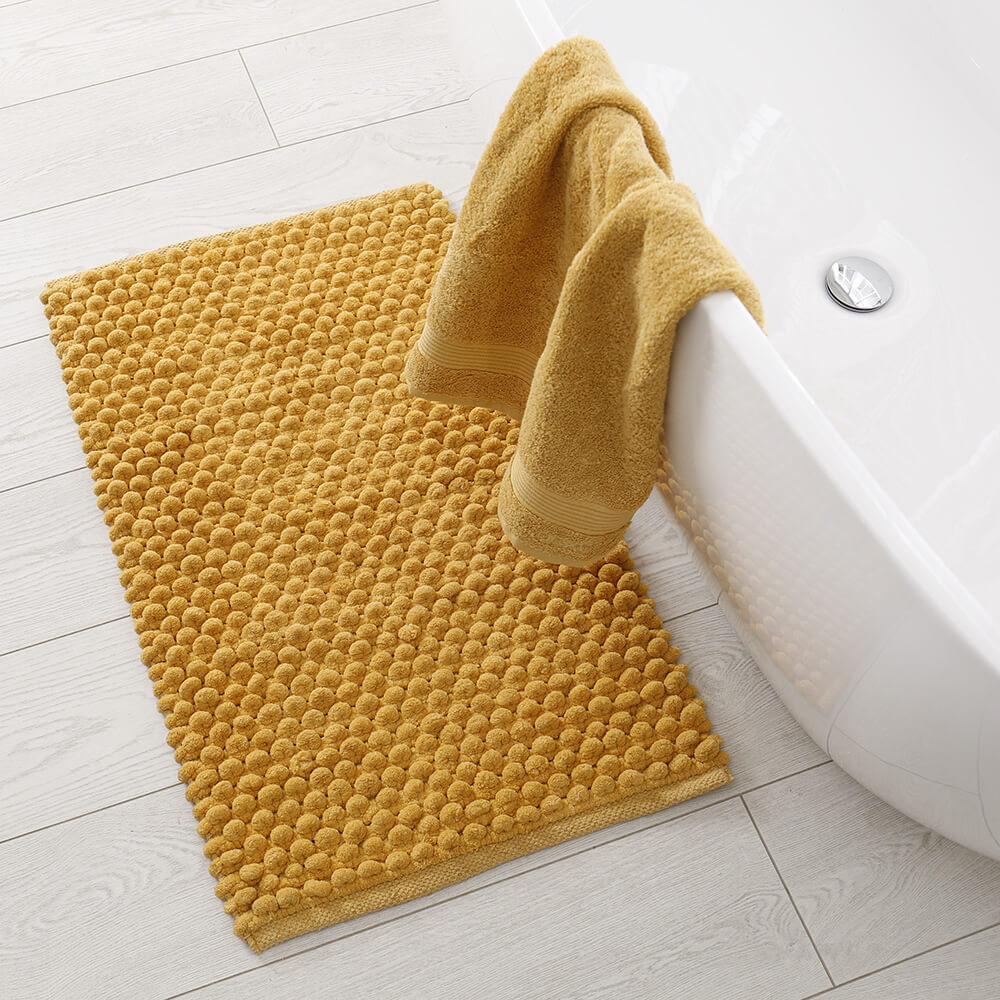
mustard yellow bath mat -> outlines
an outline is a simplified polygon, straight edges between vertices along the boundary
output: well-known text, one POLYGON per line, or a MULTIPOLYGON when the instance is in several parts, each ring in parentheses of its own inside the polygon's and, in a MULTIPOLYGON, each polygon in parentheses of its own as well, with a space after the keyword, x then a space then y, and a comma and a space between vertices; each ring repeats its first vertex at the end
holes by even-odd
POLYGON ((516 444, 517 424, 503 415, 411 399, 401 378, 407 351, 416 339, 455 218, 438 190, 417 185, 292 218, 179 245, 52 282, 42 296, 143 652, 218 886, 237 933, 258 951, 298 934, 433 891, 512 857, 688 798, 729 781, 726 756, 623 546, 607 562, 580 570, 548 565, 520 555, 503 537, 497 516, 497 491, 516 444))

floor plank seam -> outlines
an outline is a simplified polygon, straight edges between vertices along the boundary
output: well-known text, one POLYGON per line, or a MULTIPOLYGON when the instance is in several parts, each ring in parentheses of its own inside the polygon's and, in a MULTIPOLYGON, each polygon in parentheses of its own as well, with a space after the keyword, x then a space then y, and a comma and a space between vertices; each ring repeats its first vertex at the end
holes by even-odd
POLYGON ((803 917, 791 893, 746 801, 745 795, 757 789, 751 789, 738 795, 772 866, 807 937, 832 987, 837 986, 806 922, 803 917))
MULTIPOLYGON (((37 335, 20 340, 4 344, 0 344, 0 350, 6 349, 32 343, 38 340, 49 337, 45 332, 37 335)), ((49 209, 45 209, 41 211, 46 211, 49 209)))
MULTIPOLYGON (((355 131, 467 103, 472 95, 438 105, 355 125, 349 126, 316 136, 290 142, 280 146, 257 150, 226 159, 209 163, 115 188, 35 209, 0 219, 0 225, 98 198, 183 176, 268 154, 355 131)), ((22 343, 40 338, 33 337, 17 342, 22 343)), ((308 206, 301 209, 308 212, 308 206)))
POLYGON ((706 604, 674 616, 667 618, 663 618, 663 623, 664 627, 678 622, 693 615, 695 615, 714 607, 718 607, 719 603, 717 599, 706 604))
POLYGON ((280 147, 281 143, 276 133, 276 131, 261 97, 255 81, 246 62, 242 49, 238 50, 239 57, 255 95, 262 112, 267 122, 275 142, 275 148, 280 147))
POLYGON ((13 835, 0 840, 0 846, 5 845, 48 830, 116 808, 125 804, 145 798, 173 788, 183 787, 183 782, 175 781, 170 784, 145 792, 139 793, 121 801, 100 806, 77 815, 53 822, 23 833, 13 835))
POLYGON ((809 1000, 830 994, 841 987, 859 982, 892 968, 904 965, 919 958, 978 935, 983 934, 1000 927, 1000 920, 986 926, 951 939, 880 967, 843 981, 835 985, 807 995, 799 1000, 809 1000))
POLYGON ((53 473, 31 480, 6 487, 0 488, 0 494, 11 492, 26 487, 34 485, 76 472, 85 471, 89 468, 85 465, 80 465, 72 468, 53 473))
MULTIPOLYGON (((400 7, 329 24, 252 43, 236 48, 221 50, 132 73, 125 74, 77 87, 42 95, 6 105, 0 105, 0 111, 6 110, 56 97, 64 96, 75 92, 135 78, 168 69, 243 51, 242 50, 282 41, 315 32, 330 30, 335 28, 438 3, 440 0, 421 0, 421 2, 406 4, 400 7)), ((18 0, 18 2, 0 6, 0 10, 8 6, 16 6, 31 0, 18 0)))
POLYGON ((0 652, 0 658, 16 654, 35 647, 66 638, 70 636, 101 627, 118 621, 129 620, 132 616, 127 612, 119 616, 75 629, 68 632, 35 641, 13 649, 0 652))
POLYGON ((147 184, 153 184, 173 178, 247 159, 265 153, 274 151, 277 147, 266 147, 233 157, 204 164, 171 174, 161 175, 131 184, 124 185, 92 194, 6 217, 0 219, 0 224, 16 221, 44 212, 62 208, 95 198, 106 196, 141 187, 147 184))

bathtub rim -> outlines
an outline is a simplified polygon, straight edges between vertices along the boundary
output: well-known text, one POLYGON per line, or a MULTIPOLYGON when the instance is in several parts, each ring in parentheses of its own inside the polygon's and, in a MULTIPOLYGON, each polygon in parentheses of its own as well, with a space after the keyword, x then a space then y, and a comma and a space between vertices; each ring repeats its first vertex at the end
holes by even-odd
MULTIPOLYGON (((732 292, 716 292, 700 301, 688 314, 707 313, 704 317, 753 376, 792 432, 813 455, 831 487, 882 545, 889 558, 942 614, 1000 680, 1000 623, 995 622, 975 594, 942 558, 882 486, 807 391, 732 292)), ((541 51, 565 38, 545 0, 513 0, 541 51)), ((687 316, 681 320, 677 337, 682 336, 687 316)))
POLYGON ((733 292, 725 291, 710 294, 700 301, 679 323, 678 338, 683 337, 686 324, 700 314, 753 377, 795 438, 813 455, 830 488, 841 498, 884 549, 891 561, 973 646, 973 650, 1000 677, 1000 628, 973 592, 949 566, 885 490, 797 378, 733 292))

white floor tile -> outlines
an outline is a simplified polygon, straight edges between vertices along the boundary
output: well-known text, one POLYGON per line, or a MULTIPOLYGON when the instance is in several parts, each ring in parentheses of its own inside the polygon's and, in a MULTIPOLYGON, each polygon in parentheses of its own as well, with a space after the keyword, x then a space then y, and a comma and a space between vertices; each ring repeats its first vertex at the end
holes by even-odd
POLYGON ((0 135, 4 135, 4 154, 0 161, 0 220, 274 147, 274 138, 238 53, 230 53, 0 110, 0 135))
POLYGON ((1000 921, 1000 865, 922 827, 882 802, 831 763, 745 795, 746 801, 761 834, 836 983, 850 979, 1000 921))

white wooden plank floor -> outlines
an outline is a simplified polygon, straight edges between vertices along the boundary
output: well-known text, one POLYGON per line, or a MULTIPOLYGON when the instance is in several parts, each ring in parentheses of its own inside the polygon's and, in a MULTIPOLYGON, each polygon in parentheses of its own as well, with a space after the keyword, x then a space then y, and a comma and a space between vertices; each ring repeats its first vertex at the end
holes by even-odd
POLYGON ((278 145, 238 53, 229 53, 8 107, 0 111, 0 133, 5 134, 4 185, 0 193, 0 218, 6 219, 106 191, 250 154, 278 145))
POLYGON ((432 181, 459 204, 488 132, 481 95, 504 96, 534 54, 513 0, 476 1, 491 44, 473 52, 452 28, 471 5, 380 0, 177 0, 166 6, 139 0, 24 0, 0 5, 0 473, 0 993, 7 1000, 50 997, 219 1000, 310 995, 429 997, 675 997, 987 1000, 1000 996, 1000 867, 930 834, 869 795, 837 769, 786 713, 718 608, 719 587, 706 583, 663 500, 653 496, 629 534, 635 558, 733 756, 734 784, 696 800, 508 863, 440 893, 284 943, 258 957, 233 936, 212 881, 143 667, 37 295, 45 279, 142 250, 419 180, 432 181))

